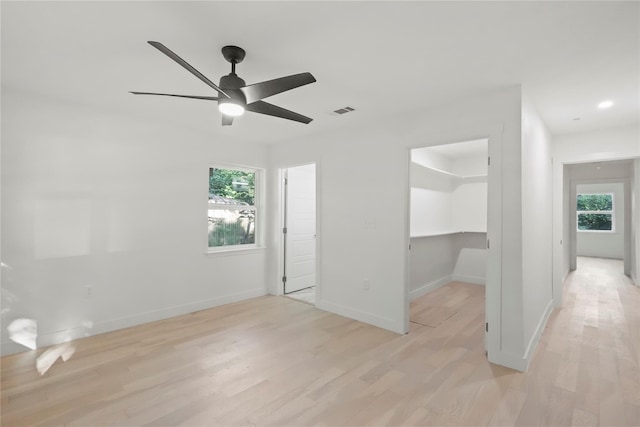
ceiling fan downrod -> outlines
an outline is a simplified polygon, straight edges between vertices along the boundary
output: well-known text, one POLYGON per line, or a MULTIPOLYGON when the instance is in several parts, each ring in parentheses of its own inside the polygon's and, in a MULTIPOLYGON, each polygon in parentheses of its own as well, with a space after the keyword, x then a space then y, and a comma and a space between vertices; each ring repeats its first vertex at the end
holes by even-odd
POLYGON ((241 63, 245 57, 246 54, 245 50, 237 46, 227 45, 229 46, 224 46, 221 50, 223 56, 227 61, 231 63, 232 69, 231 74, 236 75, 235 68, 236 64, 241 63))

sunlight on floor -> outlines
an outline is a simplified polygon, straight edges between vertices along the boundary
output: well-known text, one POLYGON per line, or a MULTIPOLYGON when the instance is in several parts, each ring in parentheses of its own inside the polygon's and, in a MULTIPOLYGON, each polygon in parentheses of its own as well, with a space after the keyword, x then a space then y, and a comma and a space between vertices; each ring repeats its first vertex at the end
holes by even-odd
POLYGON ((49 348, 39 356, 36 362, 36 369, 40 375, 44 375, 60 357, 65 362, 70 359, 75 352, 76 348, 76 344, 74 343, 67 342, 49 348))

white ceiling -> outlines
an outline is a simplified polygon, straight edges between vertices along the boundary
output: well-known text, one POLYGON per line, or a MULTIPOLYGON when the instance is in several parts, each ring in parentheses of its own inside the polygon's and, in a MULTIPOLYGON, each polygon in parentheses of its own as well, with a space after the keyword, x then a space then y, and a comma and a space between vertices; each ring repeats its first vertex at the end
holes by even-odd
POLYGON ((299 2, 2 2, 2 90, 21 90, 105 111, 198 128, 210 133, 264 143, 303 138, 307 135, 374 120, 394 127, 394 120, 409 111, 428 110, 461 98, 512 85, 524 85, 553 135, 638 123, 640 83, 639 2, 299 2), (162 42, 215 82, 230 70, 219 49, 226 44, 236 44, 247 50, 247 57, 236 71, 248 84, 305 71, 312 72, 319 82, 267 99, 273 103, 314 118, 309 125, 249 113, 222 129, 215 102, 162 97, 144 97, 127 94, 131 90, 200 95, 216 95, 211 89, 147 43, 148 39, 162 42), (608 98, 616 103, 610 110, 599 111, 596 104, 608 98), (347 105, 357 110, 341 116, 330 112, 347 105))

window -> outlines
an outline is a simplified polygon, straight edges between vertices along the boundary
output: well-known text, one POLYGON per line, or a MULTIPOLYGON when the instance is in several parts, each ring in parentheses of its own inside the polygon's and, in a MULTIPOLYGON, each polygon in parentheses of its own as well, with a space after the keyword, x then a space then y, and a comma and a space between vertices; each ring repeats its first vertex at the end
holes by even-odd
POLYGON ((256 180, 257 170, 241 169, 229 169, 213 167, 209 169, 208 229, 208 248, 213 249, 236 247, 255 247, 256 241, 256 218, 258 214, 256 187, 256 180))
POLYGON ((614 196, 610 193, 603 194, 577 194, 577 231, 596 231, 611 232, 615 231, 614 212, 614 196))

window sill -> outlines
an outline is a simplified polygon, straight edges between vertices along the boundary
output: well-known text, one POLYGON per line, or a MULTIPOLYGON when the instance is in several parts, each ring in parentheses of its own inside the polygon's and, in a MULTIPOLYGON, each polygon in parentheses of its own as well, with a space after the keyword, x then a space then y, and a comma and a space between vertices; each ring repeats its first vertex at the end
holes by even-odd
POLYGON ((254 246, 247 248, 239 248, 217 249, 213 250, 209 249, 205 252, 205 256, 228 256, 245 255, 264 252, 265 247, 259 247, 254 246))

